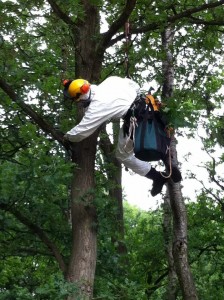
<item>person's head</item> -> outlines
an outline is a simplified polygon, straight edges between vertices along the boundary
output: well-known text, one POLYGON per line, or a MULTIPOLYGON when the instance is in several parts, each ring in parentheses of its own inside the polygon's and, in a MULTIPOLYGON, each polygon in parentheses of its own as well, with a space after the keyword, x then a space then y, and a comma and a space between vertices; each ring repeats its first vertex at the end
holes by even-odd
POLYGON ((89 93, 90 89, 90 84, 87 80, 81 79, 77 79, 75 80, 65 80, 63 81, 64 89, 63 94, 64 92, 65 97, 76 101, 77 102, 83 99, 84 101, 85 99, 86 98, 81 96, 86 95, 89 93))

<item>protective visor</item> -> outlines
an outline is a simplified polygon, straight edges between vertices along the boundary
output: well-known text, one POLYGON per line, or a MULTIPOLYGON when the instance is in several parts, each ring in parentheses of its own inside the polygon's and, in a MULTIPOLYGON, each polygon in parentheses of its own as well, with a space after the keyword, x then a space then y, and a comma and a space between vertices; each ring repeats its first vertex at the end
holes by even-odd
POLYGON ((63 93, 65 97, 66 98, 71 100, 75 100, 77 102, 81 100, 80 98, 81 94, 78 94, 74 97, 71 96, 68 91, 68 88, 65 88, 63 91, 63 93))

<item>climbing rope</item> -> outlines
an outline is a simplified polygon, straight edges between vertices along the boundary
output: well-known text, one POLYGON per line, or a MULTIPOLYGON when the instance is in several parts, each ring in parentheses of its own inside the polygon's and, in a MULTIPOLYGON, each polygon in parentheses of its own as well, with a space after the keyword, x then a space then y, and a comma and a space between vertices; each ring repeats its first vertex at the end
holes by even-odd
POLYGON ((127 78, 131 78, 129 72, 129 66, 130 68, 129 61, 129 47, 131 39, 130 28, 129 20, 127 20, 125 24, 125 29, 124 27, 125 35, 125 57, 124 61, 125 69, 125 75, 127 78))
POLYGON ((160 174, 163 175, 161 176, 168 179, 169 178, 172 176, 172 163, 171 154, 170 147, 168 147, 167 152, 168 152, 169 160, 169 174, 167 176, 163 174, 160 170, 160 174))
MULTIPOLYGON (((167 147, 167 151, 169 159, 169 173, 166 177, 161 171, 160 173, 162 176, 163 177, 168 179, 169 178, 172 176, 172 162, 171 151, 170 147, 171 146, 167 147)), ((167 133, 168 137, 171 138, 170 130, 168 128, 167 133)))

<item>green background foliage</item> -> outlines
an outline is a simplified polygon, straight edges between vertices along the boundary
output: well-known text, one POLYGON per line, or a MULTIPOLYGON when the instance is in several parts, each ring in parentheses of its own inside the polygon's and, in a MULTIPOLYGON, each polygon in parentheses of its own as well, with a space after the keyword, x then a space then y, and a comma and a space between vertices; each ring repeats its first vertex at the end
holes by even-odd
MULTIPOLYGON (((70 256, 71 243, 70 188, 73 166, 69 159, 69 154, 50 136, 46 134, 0 89, 0 190, 0 300, 46 299, 51 300, 62 299, 70 293, 77 293, 77 287, 66 282, 52 251, 43 239, 43 235, 53 243, 67 264, 70 256)), ((218 21, 223 21, 223 8, 219 7, 213 11, 200 12, 190 19, 184 18, 175 25, 175 37, 172 52, 174 57, 175 77, 173 98, 167 103, 166 110, 177 131, 177 135, 187 128, 190 135, 194 135, 200 124, 208 134, 202 139, 205 149, 211 156, 211 161, 205 165, 211 182, 216 185, 211 188, 203 186, 195 202, 187 205, 188 216, 190 261, 200 300, 224 299, 223 278, 223 206, 223 176, 218 175, 217 168, 223 165, 224 154, 213 157, 214 148, 218 146, 222 150, 224 144, 223 133, 224 122, 222 109, 223 95, 223 42, 223 25, 218 25, 218 21), (215 19, 217 24, 213 26, 197 23, 195 19, 209 22, 215 19)), ((69 103, 65 103, 62 94, 61 78, 73 78, 75 66, 74 51, 75 46, 72 36, 72 27, 55 16, 47 1, 0 1, 1 20, 0 39, 0 76, 5 79, 19 96, 19 100, 28 104, 58 130, 65 132, 76 124, 76 109, 69 103)), ((126 300, 163 299, 168 279, 162 227, 162 209, 146 212, 125 203, 125 244, 127 248, 127 254, 120 255, 117 250, 117 236, 114 220, 117 210, 114 200, 108 196, 109 190, 114 188, 114 183, 109 181, 106 171, 115 167, 111 164, 106 164, 98 152, 97 157, 96 185, 94 202, 98 213, 98 230, 98 254, 94 295, 95 299, 119 299, 126 300)), ((168 17, 187 9, 204 4, 204 1, 141 1, 129 20, 132 34, 129 49, 130 72, 133 78, 141 84, 146 83, 155 87, 155 94, 160 97, 163 82, 162 69, 163 52, 161 46, 161 32, 165 25, 168 17), (143 28, 152 24, 152 29, 145 33, 132 33, 133 27, 143 28)), ((125 76, 124 60, 125 46, 123 40, 106 51, 100 81, 109 75, 125 76)), ((115 1, 93 1, 103 13, 109 25, 118 17, 125 3, 115 1)), ((80 1, 56 1, 74 22, 80 16, 85 20, 80 1)), ((123 28, 118 34, 123 34, 123 28)))

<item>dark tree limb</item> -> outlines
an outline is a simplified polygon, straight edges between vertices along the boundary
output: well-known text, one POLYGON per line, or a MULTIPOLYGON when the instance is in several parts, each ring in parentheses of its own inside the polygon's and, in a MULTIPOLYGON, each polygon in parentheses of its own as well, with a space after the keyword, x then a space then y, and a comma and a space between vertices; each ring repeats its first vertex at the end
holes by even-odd
MULTIPOLYGON (((139 34, 146 33, 152 31, 158 30, 161 26, 174 24, 181 20, 185 18, 189 18, 191 23, 197 24, 212 25, 220 25, 220 26, 224 25, 224 22, 220 20, 219 21, 215 20, 208 21, 201 19, 200 20, 196 18, 194 19, 192 15, 203 11, 207 9, 213 9, 220 6, 224 4, 224 0, 222 0, 215 2, 206 4, 193 8, 188 9, 182 12, 181 12, 169 17, 165 20, 164 19, 160 21, 159 19, 155 22, 150 23, 144 26, 139 27, 135 27, 133 23, 133 25, 131 31, 132 34, 139 34)), ((125 38, 125 34, 123 33, 122 33, 115 38, 110 40, 108 43, 108 47, 112 46, 118 42, 119 41, 125 38)))
POLYGON ((204 10, 211 9, 215 8, 224 4, 224 0, 219 0, 221 1, 214 2, 210 2, 206 4, 198 6, 198 7, 191 8, 184 11, 180 13, 173 16, 167 18, 168 23, 172 23, 171 24, 177 21, 178 20, 185 18, 191 17, 193 14, 204 11, 204 10))
POLYGON ((215 20, 207 21, 199 18, 191 17, 189 20, 190 23, 195 24, 201 25, 212 26, 224 26, 224 21, 222 20, 215 20))
POLYGON ((65 273, 67 268, 65 264, 62 256, 59 250, 55 244, 51 241, 45 233, 44 230, 35 224, 18 210, 11 206, 11 207, 3 203, 0 204, 0 209, 7 211, 14 215, 19 221, 27 227, 28 227, 30 231, 34 233, 47 247, 54 256, 59 265, 60 268, 65 275, 65 273))
POLYGON ((69 146, 67 142, 63 139, 63 133, 57 130, 50 124, 40 115, 32 109, 30 105, 27 104, 21 100, 19 95, 15 93, 11 86, 4 80, 0 77, 0 88, 8 95, 10 99, 14 102, 22 109, 25 114, 35 121, 35 122, 45 133, 50 134, 52 135, 55 140, 56 140, 68 150, 69 150, 69 146))
MULTIPOLYGON (((128 19, 133 11, 136 5, 136 0, 128 0, 130 1, 126 1, 126 5, 125 5, 124 9, 120 15, 110 26, 108 31, 102 34, 102 38, 101 42, 99 46, 99 49, 104 52, 110 45, 111 47, 111 40, 112 38, 119 30, 125 23, 128 19)), ((124 33, 122 36, 123 39, 124 35, 124 33)))
POLYGON ((47 0, 47 1, 50 5, 53 11, 59 18, 59 19, 63 20, 66 24, 71 25, 75 25, 76 23, 64 12, 62 10, 54 0, 47 0))

